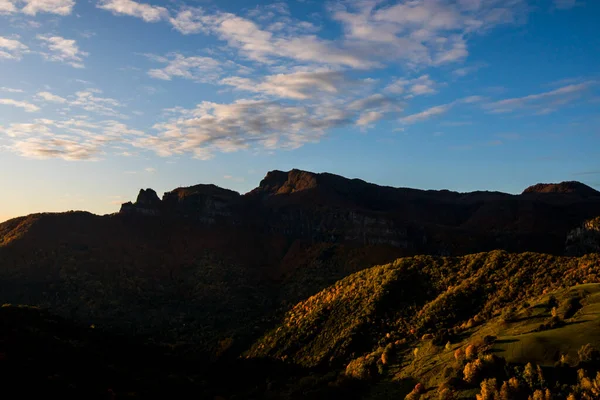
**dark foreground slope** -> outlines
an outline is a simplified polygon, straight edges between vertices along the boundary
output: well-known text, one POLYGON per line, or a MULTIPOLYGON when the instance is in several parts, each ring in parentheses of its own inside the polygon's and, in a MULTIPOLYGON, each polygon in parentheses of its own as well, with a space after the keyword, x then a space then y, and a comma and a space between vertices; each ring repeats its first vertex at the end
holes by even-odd
MULTIPOLYGON (((577 258, 551 256, 535 253, 511 254, 500 251, 457 257, 419 256, 399 259, 390 264, 369 268, 351 275, 290 309, 279 323, 247 350, 242 358, 224 357, 216 361, 213 355, 195 351, 185 342, 174 345, 153 345, 143 338, 108 335, 101 329, 71 323, 36 309, 13 307, 0 308, 0 368, 6 378, 4 391, 21 390, 22 398, 29 398, 36 393, 59 394, 64 398, 332 399, 380 399, 409 397, 427 399, 474 398, 477 393, 500 391, 505 381, 511 394, 507 399, 528 399, 537 390, 548 390, 559 399, 571 393, 582 399, 597 399, 593 383, 600 355, 594 348, 600 348, 600 287, 600 280, 600 255, 592 254, 577 258)), ((225 352, 228 344, 221 342, 225 352)))

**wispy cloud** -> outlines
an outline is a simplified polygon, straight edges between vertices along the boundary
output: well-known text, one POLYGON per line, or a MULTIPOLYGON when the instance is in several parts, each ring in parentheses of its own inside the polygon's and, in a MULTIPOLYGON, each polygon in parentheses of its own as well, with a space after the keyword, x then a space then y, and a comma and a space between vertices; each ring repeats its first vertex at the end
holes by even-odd
POLYGON ((120 148, 119 146, 130 142, 134 138, 145 134, 143 132, 130 128, 123 124, 113 120, 95 121, 86 118, 81 117, 62 120, 37 119, 30 123, 13 123, 6 127, 0 127, 0 132, 13 140, 8 148, 21 156, 40 159, 57 158, 71 161, 90 160, 98 160, 109 151, 115 152, 120 148))
POLYGON ((413 96, 432 94, 436 93, 436 83, 431 79, 429 75, 423 75, 414 79, 399 79, 394 81, 384 89, 387 91, 398 94, 406 93, 413 96))
POLYGON ((24 93, 24 90, 20 89, 4 87, 0 87, 0 92, 15 93, 24 93))
POLYGON ((440 105, 429 108, 421 112, 414 114, 409 115, 400 119, 402 123, 408 124, 412 124, 417 122, 421 122, 439 115, 445 114, 452 106, 452 104, 443 104, 445 105, 440 105))
POLYGON ((0 99, 0 105, 5 105, 17 107, 22 109, 27 112, 35 112, 39 110, 39 107, 31 103, 24 101, 19 101, 12 99, 0 99))
POLYGON ((486 109, 494 113, 505 113, 519 111, 526 109, 531 110, 538 114, 545 114, 553 112, 561 107, 578 99, 591 87, 597 83, 594 80, 581 83, 564 86, 554 90, 520 97, 510 98, 493 102, 485 105, 486 109))
POLYGON ((245 182, 245 178, 241 177, 238 177, 230 175, 226 175, 222 177, 227 180, 240 183, 245 182))
POLYGON ((83 57, 89 56, 89 53, 80 50, 75 40, 65 38, 58 36, 37 35, 37 37, 49 51, 40 53, 48 60, 52 61, 65 63, 75 68, 84 68, 83 57))
POLYGON ((124 117, 116 108, 122 107, 122 104, 118 101, 112 98, 103 97, 97 96, 97 93, 93 91, 88 90, 86 91, 82 91, 76 92, 72 99, 69 100, 69 105, 82 108, 82 109, 102 115, 117 117, 124 117))
POLYGON ((298 72, 287 74, 268 75, 259 82, 254 81, 248 78, 234 76, 222 79, 220 83, 226 85, 231 86, 238 90, 276 96, 277 97, 302 100, 311 98, 324 94, 322 93, 336 94, 348 87, 357 83, 348 79, 343 72, 336 71, 318 71, 314 72, 298 72))
POLYGON ((165 57, 152 55, 148 55, 151 60, 158 62, 167 64, 164 68, 156 69, 152 69, 148 71, 148 75, 154 78, 164 80, 171 80, 174 78, 181 78, 193 80, 199 82, 213 82, 219 79, 221 68, 220 63, 213 58, 196 56, 187 57, 178 53, 174 53, 165 57))
POLYGON ((578 4, 577 0, 554 0, 554 4, 557 9, 569 9, 574 7, 578 4))
POLYGON ((412 124, 430 119, 434 117, 442 115, 448 112, 449 110, 458 105, 472 104, 481 102, 484 99, 480 96, 470 96, 461 98, 449 103, 431 107, 419 113, 413 114, 400 118, 400 121, 405 124, 412 124))

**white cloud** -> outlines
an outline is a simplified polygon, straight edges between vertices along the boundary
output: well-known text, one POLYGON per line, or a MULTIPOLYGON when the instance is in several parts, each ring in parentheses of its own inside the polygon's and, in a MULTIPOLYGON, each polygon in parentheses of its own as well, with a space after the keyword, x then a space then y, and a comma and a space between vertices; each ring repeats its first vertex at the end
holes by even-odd
POLYGON ((76 68, 84 68, 83 57, 87 57, 89 53, 80 50, 75 40, 68 39, 58 36, 50 36, 38 35, 37 37, 51 53, 41 53, 47 60, 52 61, 65 63, 76 68))
POLYGON ((15 137, 26 136, 35 134, 36 135, 42 134, 50 132, 50 129, 45 124, 41 123, 13 123, 7 128, 2 129, 3 133, 10 137, 15 137))
POLYGON ((37 98, 42 100, 44 101, 56 103, 66 103, 67 101, 66 99, 57 95, 53 94, 49 92, 38 92, 36 95, 37 98))
POLYGON ((0 60, 4 59, 15 60, 20 60, 23 53, 28 53, 28 47, 15 39, 11 39, 4 37, 0 36, 0 60))
POLYGON ((0 92, 17 93, 21 93, 25 92, 21 89, 19 89, 4 87, 0 87, 0 92))
POLYGON ((384 113, 377 111, 370 111, 365 113, 360 116, 356 123, 356 125, 361 126, 366 126, 378 121, 384 117, 384 113))
POLYGON ((110 11, 116 15, 125 15, 140 18, 147 22, 157 22, 168 18, 169 14, 168 10, 163 7, 140 3, 130 0, 100 0, 97 6, 98 8, 110 11))
POLYGON ((193 34, 201 32, 208 32, 210 27, 206 26, 212 21, 206 17, 202 9, 198 8, 187 8, 179 11, 175 17, 169 18, 169 21, 176 30, 185 35, 193 34))
POLYGON ((445 114, 453 106, 450 104, 441 105, 432 107, 425 110, 421 112, 404 117, 400 119, 402 123, 408 124, 412 124, 417 122, 421 122, 439 115, 445 114))
POLYGON ((13 13, 17 11, 17 9, 15 5, 15 1, 9 0, 0 0, 0 15, 9 14, 13 13))
POLYGON ((81 108, 87 111, 94 112, 98 114, 117 117, 123 117, 123 115, 114 108, 121 107, 123 106, 120 102, 114 99, 95 96, 96 91, 88 90, 86 91, 80 91, 75 93, 74 99, 69 101, 69 105, 81 108))
POLYGON ((316 72, 299 72, 288 74, 280 74, 267 76, 260 82, 255 82, 248 78, 236 77, 237 76, 225 78, 220 81, 221 84, 232 86, 239 90, 265 94, 285 98, 303 100, 319 96, 324 93, 337 94, 346 87, 353 84, 344 74, 338 71, 318 71, 316 72))
POLYGON ((0 127, 0 131, 13 140, 9 149, 24 157, 44 159, 53 158, 58 158, 66 160, 97 160, 109 151, 113 153, 118 152, 122 153, 122 145, 130 142, 134 138, 145 134, 144 133, 113 120, 99 121, 93 121, 84 117, 78 117, 65 120, 37 119, 30 123, 14 123, 5 128, 0 127))
POLYGON ((393 93, 400 94, 405 92, 415 96, 419 95, 432 94, 438 92, 435 88, 436 84, 430 77, 429 75, 423 75, 417 78, 409 80, 405 79, 399 79, 393 82, 384 89, 387 91, 393 93))
POLYGON ((30 158, 42 159, 59 158, 70 161, 81 160, 94 160, 100 153, 98 146, 90 143, 83 143, 70 139, 47 137, 32 137, 16 142, 13 147, 13 150, 22 156, 30 158))
POLYGON ((553 112, 562 106, 570 103, 580 98, 586 90, 597 83, 593 81, 588 81, 583 83, 567 85, 551 91, 519 97, 511 98, 493 102, 485 105, 485 108, 494 113, 504 113, 524 110, 525 109, 532 110, 539 114, 545 114, 553 112))
POLYGON ((165 57, 150 56, 153 60, 167 64, 166 67, 159 69, 152 69, 148 71, 148 75, 154 78, 164 80, 171 80, 175 77, 193 80, 200 82, 212 82, 218 80, 221 69, 218 61, 212 58, 196 56, 188 57, 178 53, 175 53, 165 57))
POLYGON ((155 173, 157 171, 156 168, 151 167, 147 167, 146 169, 145 167, 145 171, 152 174, 153 173, 155 173))
POLYGON ((346 40, 355 44, 365 54, 388 60, 402 60, 413 66, 426 65, 437 65, 459 61, 469 56, 465 38, 466 34, 485 31, 497 25, 517 22, 526 11, 525 2, 521 0, 490 0, 482 1, 470 0, 452 1, 438 0, 416 1, 403 1, 389 6, 386 2, 375 1, 353 0, 335 5, 332 9, 333 18, 344 26, 346 40))
POLYGON ((39 110, 39 107, 33 104, 23 101, 19 101, 12 99, 0 99, 0 105, 7 105, 16 107, 21 108, 27 112, 34 112, 39 110))
POLYGON ((38 13, 50 13, 59 15, 63 16, 70 15, 72 11, 75 4, 75 0, 22 0, 27 4, 21 11, 26 14, 34 16, 38 13))
POLYGON ((304 62, 309 62, 334 65, 347 66, 355 68, 367 68, 377 66, 378 63, 341 47, 337 46, 335 42, 321 39, 314 35, 292 36, 278 36, 257 26, 254 22, 236 15, 223 13, 215 17, 212 29, 231 46, 238 49, 248 58, 256 61, 268 63, 273 62, 273 58, 282 57, 304 62))

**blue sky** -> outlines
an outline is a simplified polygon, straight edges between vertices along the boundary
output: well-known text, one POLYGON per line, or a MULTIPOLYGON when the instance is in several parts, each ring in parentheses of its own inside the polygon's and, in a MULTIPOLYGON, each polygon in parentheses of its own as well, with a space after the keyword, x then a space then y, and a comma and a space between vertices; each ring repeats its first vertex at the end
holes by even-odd
POLYGON ((590 0, 413 0, 393 1, 365 0, 262 2, 241 1, 137 2, 129 0, 0 0, 0 186, 2 190, 0 220, 34 212, 82 209, 101 214, 117 211, 120 203, 134 198, 140 188, 152 187, 160 193, 184 185, 209 182, 243 192, 253 189, 268 170, 297 168, 330 172, 387 185, 429 189, 521 191, 532 183, 579 180, 600 190, 600 1, 590 0))

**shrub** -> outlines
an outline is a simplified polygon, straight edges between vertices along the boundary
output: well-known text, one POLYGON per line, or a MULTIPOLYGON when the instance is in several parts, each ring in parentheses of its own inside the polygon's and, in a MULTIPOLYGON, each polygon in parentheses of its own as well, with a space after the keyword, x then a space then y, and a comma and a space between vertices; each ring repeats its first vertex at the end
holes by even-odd
POLYGON ((498 393, 496 379, 492 378, 493 379, 487 379, 482 381, 480 387, 481 385, 481 390, 480 394, 477 394, 476 397, 477 400, 496 400, 499 394, 498 393))
POLYGON ((472 384, 477 382, 481 375, 483 368, 483 363, 479 358, 473 361, 466 364, 463 371, 463 379, 467 382, 472 384))
POLYGON ((477 357, 478 351, 477 345, 471 344, 466 348, 465 352, 465 356, 467 360, 471 360, 477 357))
POLYGON ((580 362, 584 363, 591 362, 595 362, 599 360, 600 358, 600 352, 594 347, 589 343, 580 348, 578 351, 578 355, 580 362))
POLYGON ((356 379, 363 380, 373 379, 377 374, 377 367, 374 358, 369 356, 363 356, 351 361, 347 366, 345 372, 346 375, 356 379))

